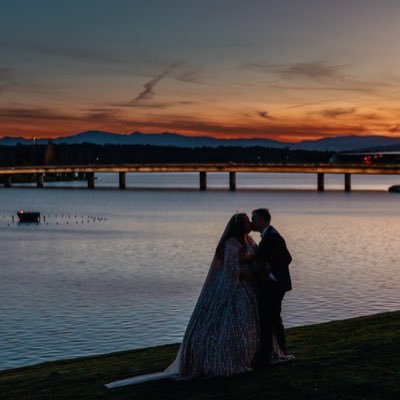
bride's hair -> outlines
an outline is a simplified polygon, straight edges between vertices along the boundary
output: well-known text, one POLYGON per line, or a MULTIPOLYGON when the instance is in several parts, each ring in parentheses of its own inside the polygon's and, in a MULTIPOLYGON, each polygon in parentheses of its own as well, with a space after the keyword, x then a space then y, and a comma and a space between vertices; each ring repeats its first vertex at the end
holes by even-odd
POLYGON ((243 239, 244 235, 246 232, 246 217, 248 218, 247 214, 243 213, 237 213, 231 217, 221 238, 217 246, 215 254, 219 261, 222 261, 224 257, 225 244, 227 240, 233 237, 237 239, 241 243, 245 246, 245 243, 243 239))

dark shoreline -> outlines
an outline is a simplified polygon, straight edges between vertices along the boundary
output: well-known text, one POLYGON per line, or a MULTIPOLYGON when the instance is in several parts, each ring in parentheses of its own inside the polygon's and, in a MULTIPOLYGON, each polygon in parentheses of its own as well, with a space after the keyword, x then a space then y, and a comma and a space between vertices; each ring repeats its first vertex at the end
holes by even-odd
POLYGON ((255 399, 268 398, 275 399, 394 399, 400 396, 398 381, 400 374, 399 358, 400 354, 400 311, 392 312, 288 329, 288 342, 290 349, 297 357, 294 362, 230 378, 223 378, 206 380, 202 379, 185 382, 161 381, 109 390, 104 387, 105 383, 127 377, 163 370, 174 358, 179 344, 153 347, 79 358, 47 362, 35 365, 0 371, 0 393, 6 400, 25 399, 39 400, 48 399, 151 399, 255 399))

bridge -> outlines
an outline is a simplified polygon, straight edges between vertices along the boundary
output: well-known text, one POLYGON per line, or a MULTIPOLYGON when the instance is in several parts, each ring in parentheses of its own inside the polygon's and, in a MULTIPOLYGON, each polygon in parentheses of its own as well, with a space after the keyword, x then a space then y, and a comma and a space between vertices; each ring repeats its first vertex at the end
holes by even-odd
POLYGON ((207 190, 207 173, 216 172, 229 174, 229 190, 236 191, 236 173, 305 173, 316 174, 317 191, 324 192, 324 174, 344 174, 344 191, 351 192, 351 174, 387 175, 400 175, 400 164, 377 164, 373 165, 355 164, 269 164, 252 163, 240 164, 231 163, 181 164, 176 164, 129 164, 107 165, 57 165, 35 166, 18 166, 0 167, 0 176, 3 176, 4 187, 12 187, 12 178, 16 175, 36 175, 36 184, 38 188, 44 187, 44 175, 49 174, 81 174, 87 179, 87 186, 90 190, 95 188, 95 173, 119 173, 119 189, 126 189, 126 173, 175 172, 173 173, 194 172, 199 172, 199 190, 207 190))

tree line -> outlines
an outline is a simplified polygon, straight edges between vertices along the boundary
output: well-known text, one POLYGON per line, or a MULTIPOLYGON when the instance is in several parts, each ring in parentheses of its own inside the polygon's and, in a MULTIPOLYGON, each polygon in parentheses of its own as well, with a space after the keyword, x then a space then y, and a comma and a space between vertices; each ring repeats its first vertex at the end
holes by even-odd
POLYGON ((188 148, 164 146, 140 145, 101 145, 89 143, 77 144, 55 144, 50 142, 46 144, 26 145, 18 144, 14 146, 0 146, 0 166, 56 165, 114 164, 141 163, 227 163, 231 162, 238 163, 321 163, 328 162, 333 153, 325 151, 292 150, 288 148, 246 147, 231 147, 226 146, 216 147, 188 148))

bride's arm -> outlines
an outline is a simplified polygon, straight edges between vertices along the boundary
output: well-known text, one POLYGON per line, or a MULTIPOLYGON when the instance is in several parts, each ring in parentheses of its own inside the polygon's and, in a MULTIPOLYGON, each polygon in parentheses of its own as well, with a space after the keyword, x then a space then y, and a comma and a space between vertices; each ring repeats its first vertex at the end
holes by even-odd
POLYGON ((250 271, 248 267, 248 265, 252 263, 254 259, 254 253, 243 252, 242 253, 239 257, 239 261, 241 268, 240 267, 239 281, 243 282, 247 282, 251 280, 252 276, 250 271))
MULTIPOLYGON (((246 252, 245 250, 241 252, 240 257, 240 263, 243 265, 252 263, 254 260, 254 251, 252 252, 246 252)), ((247 244, 248 245, 254 250, 256 250, 258 246, 257 245, 253 238, 249 235, 247 235, 245 239, 247 244)))
POLYGON ((254 259, 254 253, 242 252, 239 257, 239 261, 241 265, 243 265, 250 264, 254 259))
POLYGON ((252 237, 253 236, 247 235, 246 239, 248 244, 255 250, 259 247, 258 246, 257 244, 252 237))

